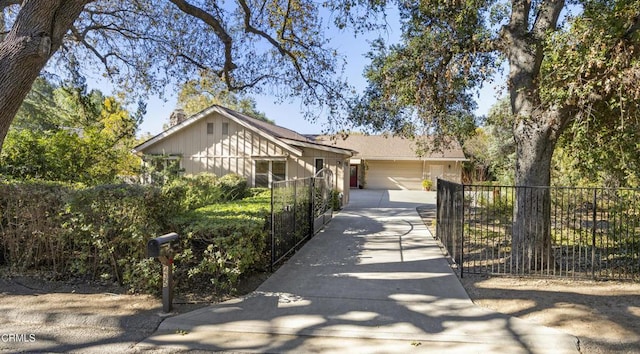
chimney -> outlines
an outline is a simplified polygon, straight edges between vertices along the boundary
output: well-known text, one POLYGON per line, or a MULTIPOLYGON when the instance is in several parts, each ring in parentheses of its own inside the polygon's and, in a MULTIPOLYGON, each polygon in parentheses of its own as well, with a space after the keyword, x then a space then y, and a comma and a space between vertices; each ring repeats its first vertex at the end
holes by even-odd
POLYGON ((169 120, 169 122, 170 126, 174 126, 179 124, 183 122, 186 118, 186 116, 183 110, 184 109, 175 109, 171 114, 169 120))

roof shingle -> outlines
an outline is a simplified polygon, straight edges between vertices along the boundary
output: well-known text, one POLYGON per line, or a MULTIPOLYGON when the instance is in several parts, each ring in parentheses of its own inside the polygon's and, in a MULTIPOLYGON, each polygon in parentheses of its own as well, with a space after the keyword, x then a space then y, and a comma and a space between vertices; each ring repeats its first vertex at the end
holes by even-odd
POLYGON ((317 136, 316 141, 320 143, 353 150, 359 152, 353 157, 374 160, 467 160, 459 143, 455 140, 441 151, 429 151, 432 139, 428 137, 419 137, 413 140, 395 136, 383 135, 355 135, 350 135, 345 139, 333 136, 317 136), (427 148, 422 157, 417 155, 418 148, 419 144, 424 144, 427 148))

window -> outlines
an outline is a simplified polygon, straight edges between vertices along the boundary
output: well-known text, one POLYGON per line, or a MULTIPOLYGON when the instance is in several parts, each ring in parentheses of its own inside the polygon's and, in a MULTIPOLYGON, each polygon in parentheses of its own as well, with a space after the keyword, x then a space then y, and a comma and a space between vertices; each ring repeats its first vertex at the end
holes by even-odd
POLYGON ((272 177, 273 181, 282 181, 286 179, 286 162, 284 161, 272 161, 272 177))
POLYGON ((222 135, 224 136, 228 136, 229 134, 229 123, 227 122, 223 122, 222 125, 222 135))
POLYGON ((317 173, 324 168, 324 159, 320 158, 316 158, 315 161, 315 173, 317 173))
POLYGON ((174 155, 145 155, 143 159, 145 167, 143 179, 148 183, 152 183, 160 181, 165 182, 171 176, 180 176, 184 171, 181 165, 181 160, 180 156, 174 155))
POLYGON ((270 161, 255 161, 255 176, 254 187, 269 187, 269 169, 270 161))
POLYGON ((212 134, 214 133, 214 123, 207 123, 207 134, 211 135, 212 134))
POLYGON ((259 160, 255 162, 254 187, 270 187, 272 183, 278 181, 282 181, 286 179, 286 161, 277 161, 259 160))

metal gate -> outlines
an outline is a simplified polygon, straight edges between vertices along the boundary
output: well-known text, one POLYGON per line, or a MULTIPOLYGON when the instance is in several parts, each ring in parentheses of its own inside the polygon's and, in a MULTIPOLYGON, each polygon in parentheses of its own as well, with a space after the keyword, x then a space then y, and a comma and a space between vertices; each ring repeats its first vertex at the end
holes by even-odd
POLYGON ((310 238, 332 219, 332 195, 333 173, 328 169, 322 169, 313 177, 276 182, 272 182, 271 221, 271 263, 272 267, 291 253, 301 244, 310 238))

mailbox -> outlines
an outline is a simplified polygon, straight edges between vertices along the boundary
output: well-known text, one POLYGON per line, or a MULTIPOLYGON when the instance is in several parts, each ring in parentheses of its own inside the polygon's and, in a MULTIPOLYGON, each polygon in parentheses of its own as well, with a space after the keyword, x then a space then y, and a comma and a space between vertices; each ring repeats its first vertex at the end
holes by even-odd
POLYGON ((152 239, 147 242, 147 256, 151 258, 158 258, 162 265, 163 279, 162 278, 163 310, 166 314, 172 310, 173 292, 173 252, 170 246, 172 241, 178 240, 179 236, 177 233, 170 233, 152 239))
POLYGON ((172 241, 177 240, 180 236, 176 233, 169 233, 150 240, 148 241, 147 246, 147 256, 151 258, 156 258, 161 256, 161 247, 168 247, 172 241))

